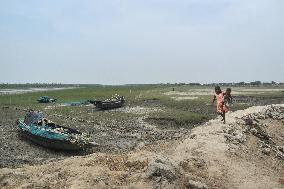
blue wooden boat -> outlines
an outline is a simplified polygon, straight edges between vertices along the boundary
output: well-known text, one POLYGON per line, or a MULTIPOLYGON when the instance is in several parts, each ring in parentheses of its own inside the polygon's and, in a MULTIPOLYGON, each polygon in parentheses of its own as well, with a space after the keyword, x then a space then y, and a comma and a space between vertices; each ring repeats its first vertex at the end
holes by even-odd
POLYGON ((54 102, 58 99, 49 98, 48 96, 42 96, 38 98, 37 101, 41 103, 45 103, 54 102))
POLYGON ((20 131, 21 136, 33 142, 45 147, 57 150, 82 150, 93 146, 98 144, 91 140, 89 136, 74 129, 54 124, 49 122, 44 118, 40 112, 31 111, 27 113, 27 114, 24 120, 18 120, 17 125, 20 131))

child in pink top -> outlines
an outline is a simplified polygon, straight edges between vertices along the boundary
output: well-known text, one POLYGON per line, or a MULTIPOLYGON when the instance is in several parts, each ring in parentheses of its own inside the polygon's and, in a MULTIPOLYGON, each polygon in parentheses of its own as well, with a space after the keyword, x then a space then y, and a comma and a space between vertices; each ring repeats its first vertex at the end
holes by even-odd
POLYGON ((224 108, 224 94, 219 86, 216 86, 215 89, 215 93, 213 98, 212 105, 215 101, 216 99, 217 101, 217 113, 222 116, 222 120, 220 120, 224 122, 222 123, 225 123, 225 114, 226 110, 224 108))

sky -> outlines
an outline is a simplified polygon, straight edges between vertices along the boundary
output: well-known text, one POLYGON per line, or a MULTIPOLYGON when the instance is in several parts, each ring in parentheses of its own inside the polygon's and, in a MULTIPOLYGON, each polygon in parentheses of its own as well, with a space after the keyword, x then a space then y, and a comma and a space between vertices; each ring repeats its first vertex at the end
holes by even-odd
POLYGON ((0 83, 73 83, 120 84, 195 82, 200 83, 254 81, 268 81, 284 82, 284 0, 278 0, 59 0, 8 0, 0 0, 0 83))

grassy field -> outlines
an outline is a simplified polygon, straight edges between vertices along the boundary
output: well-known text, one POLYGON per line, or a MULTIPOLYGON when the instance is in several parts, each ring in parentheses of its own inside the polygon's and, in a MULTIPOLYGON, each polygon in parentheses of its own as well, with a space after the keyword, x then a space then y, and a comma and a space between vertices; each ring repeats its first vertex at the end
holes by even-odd
MULTIPOLYGON (((165 120, 173 121, 178 125, 182 125, 200 123, 214 117, 214 111, 215 109, 207 105, 210 101, 211 96, 204 96, 196 100, 177 101, 171 98, 172 97, 164 94, 164 93, 172 90, 172 87, 164 87, 157 85, 149 86, 101 86, 81 88, 54 91, 36 92, 23 94, 7 95, 0 96, 0 104, 8 106, 17 106, 44 111, 48 114, 55 114, 53 113, 62 114, 68 116, 74 116, 82 118, 86 117, 86 111, 90 111, 90 107, 64 107, 56 108, 46 111, 43 109, 51 104, 40 104, 35 100, 40 96, 47 96, 58 99, 57 104, 92 99, 102 100, 110 97, 115 94, 123 95, 126 99, 126 106, 133 107, 140 106, 153 108, 154 107, 159 108, 164 110, 155 113, 151 115, 152 118, 158 120, 157 124, 161 120, 163 124, 165 120), (77 112, 85 112, 85 113, 81 114, 77 112)), ((119 120, 123 118, 122 114, 116 112, 112 119, 119 120)), ((96 117, 103 119, 104 113, 96 113, 96 117)), ((180 90, 183 90, 182 86, 180 90)), ((179 88, 175 89, 179 90, 179 88)))
MULTIPOLYGON (((171 85, 170 87, 158 85, 147 85, 143 86, 137 85, 139 86, 93 86, 55 91, 48 91, 9 95, 0 95, 0 106, 16 106, 40 110, 43 110, 52 104, 41 104, 36 101, 39 96, 47 96, 58 99, 56 104, 72 102, 83 100, 93 99, 102 100, 110 97, 115 94, 123 95, 126 99, 126 107, 133 107, 139 106, 148 107, 154 107, 162 109, 163 111, 156 112, 150 115, 153 119, 151 120, 157 119, 164 120, 163 123, 167 120, 172 120, 178 124, 176 125, 185 125, 189 123, 193 124, 202 122, 212 118, 215 116, 215 105, 213 108, 210 104, 212 97, 211 92, 213 95, 213 88, 198 86, 175 86, 175 93, 168 95, 165 94, 172 91, 173 87, 171 85), (199 92, 205 91, 205 95, 200 95, 195 99, 175 100, 174 97, 183 97, 184 94, 179 94, 179 92, 183 93, 188 91, 199 92)), ((284 95, 280 88, 274 87, 274 90, 270 91, 265 88, 256 87, 250 88, 244 88, 233 88, 233 92, 242 90, 246 91, 249 89, 249 95, 245 91, 243 96, 252 96, 256 98, 262 98, 267 100, 271 97, 280 101, 283 99, 284 95), (263 90, 265 91, 259 94, 259 90, 263 90)), ((45 113, 59 113, 72 116, 73 115, 84 117, 83 115, 79 115, 75 112, 85 112, 90 111, 90 107, 72 107, 68 106, 66 107, 54 108, 50 110, 45 113)), ((250 106, 250 103, 235 102, 232 110, 243 109, 250 106)), ((114 116, 114 119, 119 119, 123 116, 116 112, 117 116, 114 116)))

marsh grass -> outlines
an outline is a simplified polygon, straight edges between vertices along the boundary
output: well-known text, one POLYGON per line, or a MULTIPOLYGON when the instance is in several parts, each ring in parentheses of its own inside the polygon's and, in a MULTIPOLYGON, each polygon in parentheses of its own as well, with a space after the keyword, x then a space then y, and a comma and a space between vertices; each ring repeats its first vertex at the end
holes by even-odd
POLYGON ((188 128, 186 127, 191 127, 194 125, 200 124, 208 120, 208 116, 197 113, 190 112, 186 111, 178 110, 167 110, 169 111, 157 112, 149 116, 146 120, 147 121, 154 124, 163 126, 168 125, 170 125, 174 127, 183 127, 188 128))
MULTIPOLYGON (((44 111, 47 114, 61 114, 67 116, 76 117, 81 119, 106 120, 114 120, 121 121, 129 119, 136 119, 137 115, 129 113, 117 111, 109 111, 97 112, 90 106, 70 107, 72 106, 60 107, 55 106, 51 109, 46 109, 47 105, 52 107, 53 103, 41 104, 37 102, 38 97, 43 96, 47 96, 58 99, 54 105, 58 104, 91 99, 103 100, 111 97, 112 95, 117 94, 125 96, 126 100, 126 106, 135 107, 135 106, 152 107, 157 107, 163 110, 151 114, 151 117, 155 119, 173 120, 179 125, 183 125, 203 122, 215 117, 215 106, 210 105, 213 96, 198 96, 198 98, 193 100, 184 100, 178 101, 171 98, 172 96, 163 94, 166 92, 172 91, 173 86, 149 85, 130 85, 128 86, 91 86, 79 88, 51 91, 36 92, 23 94, 5 95, 0 95, 0 106, 16 106, 40 110, 44 111)), ((259 94, 256 93, 255 96, 270 98, 284 98, 284 92, 278 91, 259 94)), ((176 91, 188 91, 192 89, 211 89, 207 87, 178 86, 174 87, 176 91)), ((235 103, 232 109, 233 111, 249 107, 247 104, 235 103)))

